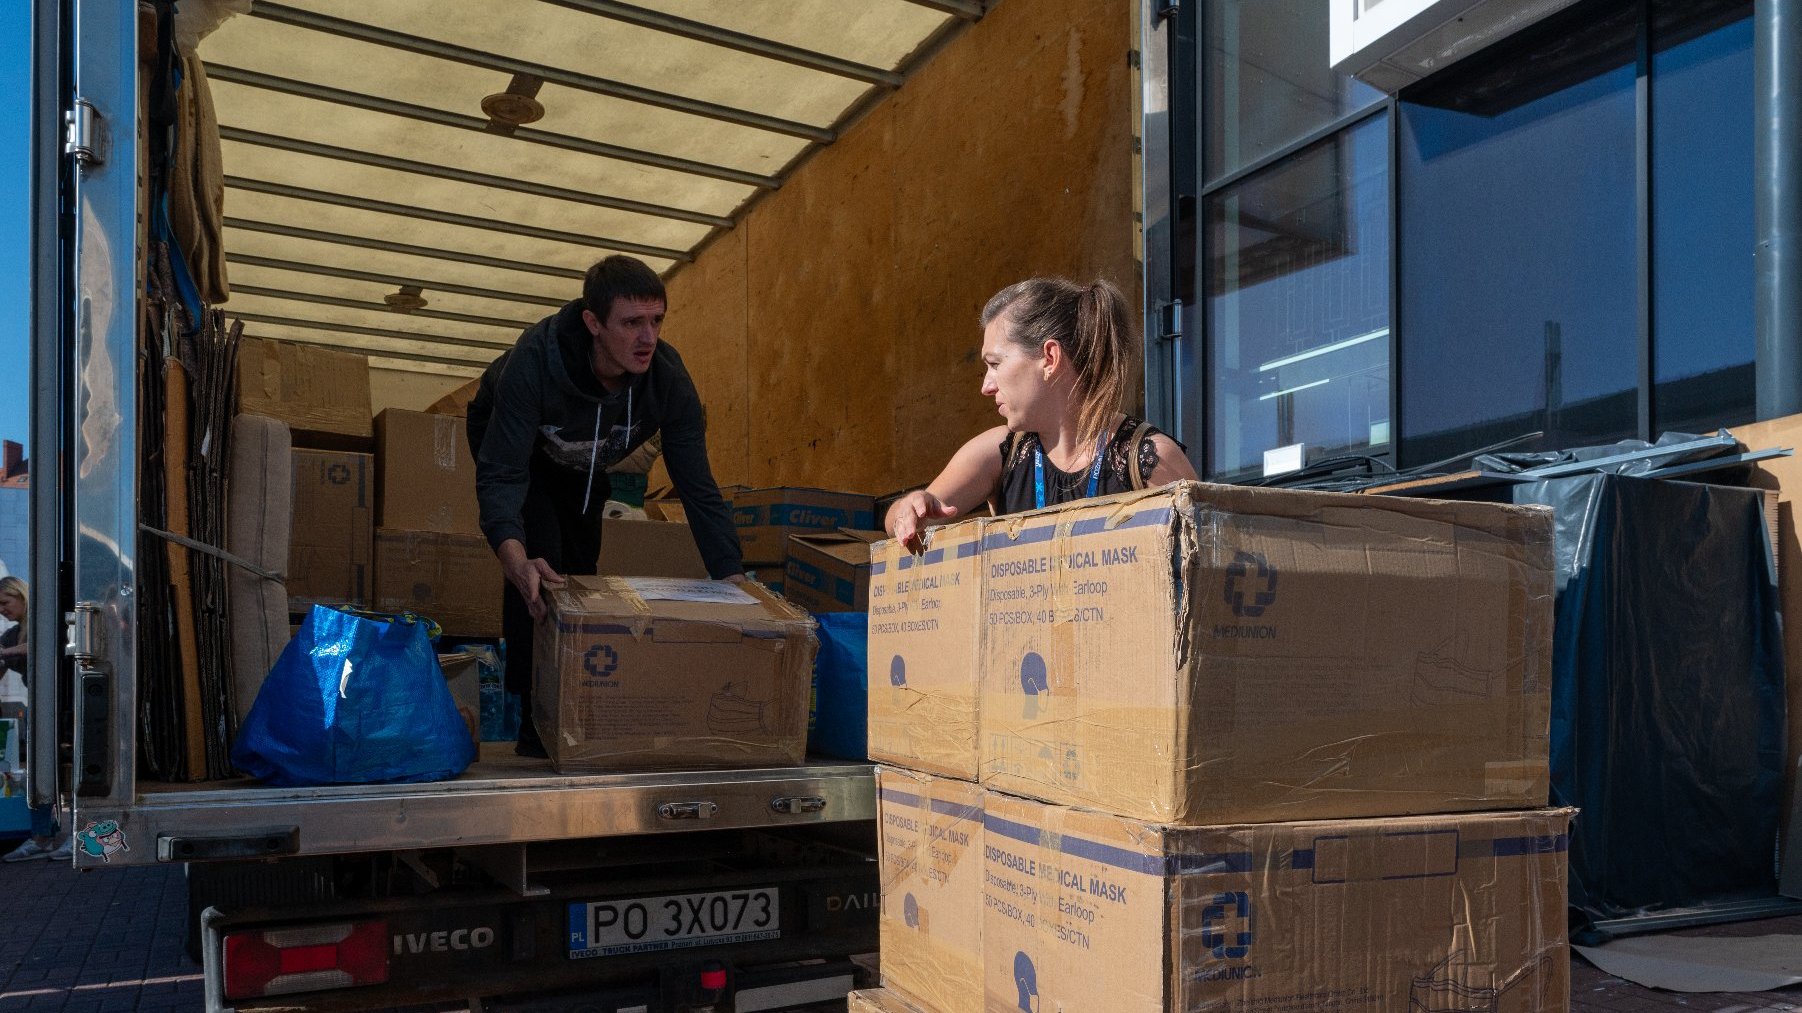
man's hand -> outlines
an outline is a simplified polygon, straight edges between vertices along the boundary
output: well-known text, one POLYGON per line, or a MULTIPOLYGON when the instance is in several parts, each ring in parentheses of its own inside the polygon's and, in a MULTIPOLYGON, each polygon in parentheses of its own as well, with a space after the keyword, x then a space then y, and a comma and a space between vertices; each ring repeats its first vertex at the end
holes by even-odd
POLYGON ((524 599, 534 621, 542 620, 546 612, 546 605, 540 592, 542 588, 561 587, 565 581, 543 558, 528 558, 523 544, 515 538, 503 542, 497 552, 504 574, 524 599))
POLYGON ((900 499, 891 507, 886 519, 888 533, 901 542, 911 553, 924 552, 923 532, 930 523, 955 518, 959 512, 955 507, 945 504, 927 490, 918 490, 900 499))
POLYGON ((723 580, 736 584, 744 584, 749 580, 743 572, 726 576, 723 580))

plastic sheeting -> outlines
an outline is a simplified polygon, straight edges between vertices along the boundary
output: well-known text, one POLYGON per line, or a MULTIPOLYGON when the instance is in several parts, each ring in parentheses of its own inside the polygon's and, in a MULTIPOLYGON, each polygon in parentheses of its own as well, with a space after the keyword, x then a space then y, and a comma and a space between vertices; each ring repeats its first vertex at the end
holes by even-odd
POLYGON ((1784 676, 1778 596, 1761 491, 1593 473, 1520 485, 1513 490, 1514 502, 1548 504, 1556 508, 1557 606, 1551 746, 1553 802, 1582 809, 1572 834, 1570 896, 1572 907, 1589 921, 1772 895, 1784 752, 1784 676))

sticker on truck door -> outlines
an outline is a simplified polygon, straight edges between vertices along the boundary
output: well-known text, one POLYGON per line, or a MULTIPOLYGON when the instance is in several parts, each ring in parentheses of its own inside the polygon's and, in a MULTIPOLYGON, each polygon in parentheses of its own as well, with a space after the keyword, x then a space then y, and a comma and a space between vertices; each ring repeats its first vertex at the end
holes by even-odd
POLYGON ((569 904, 569 958, 577 959, 776 939, 780 937, 779 891, 775 888, 754 889, 569 904))

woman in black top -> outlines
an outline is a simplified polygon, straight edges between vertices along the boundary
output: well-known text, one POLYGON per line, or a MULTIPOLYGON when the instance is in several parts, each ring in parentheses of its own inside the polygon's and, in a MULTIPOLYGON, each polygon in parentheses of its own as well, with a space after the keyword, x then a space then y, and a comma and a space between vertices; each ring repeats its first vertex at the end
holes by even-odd
POLYGON ((1138 350, 1127 324, 1126 300, 1115 286, 1103 280, 1084 287, 1063 279, 1033 278, 997 292, 982 312, 984 377, 981 393, 993 398, 1005 422, 965 443, 929 487, 902 498, 890 509, 885 521, 888 532, 917 551, 925 527, 967 515, 985 502, 1002 514, 1197 477, 1180 446, 1167 436, 1122 412, 1130 391, 1138 384, 1138 350))
MULTIPOLYGON (((16 624, 0 635, 0 667, 16 672, 25 678, 28 646, 25 621, 29 611, 29 592, 25 581, 13 576, 0 577, 0 616, 16 624)), ((11 851, 0 857, 0 861, 10 863, 47 857, 54 861, 68 861, 72 858, 71 841, 65 837, 59 845, 56 815, 53 805, 29 808, 31 820, 31 836, 11 851)))

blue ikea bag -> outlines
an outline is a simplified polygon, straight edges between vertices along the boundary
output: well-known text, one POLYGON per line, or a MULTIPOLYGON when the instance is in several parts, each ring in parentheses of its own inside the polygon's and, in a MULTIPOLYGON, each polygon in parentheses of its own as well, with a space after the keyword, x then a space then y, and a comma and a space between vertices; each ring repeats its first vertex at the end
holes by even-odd
POLYGON ((813 706, 810 713, 808 743, 809 752, 821 755, 861 761, 867 756, 867 612, 834 612, 812 614, 818 625, 819 648, 816 658, 813 682, 813 706))
POLYGON ((232 761, 243 772, 278 786, 434 781, 456 777, 475 759, 475 745, 449 691, 432 646, 432 624, 415 615, 385 616, 353 613, 315 605, 270 672, 233 744, 232 761))

